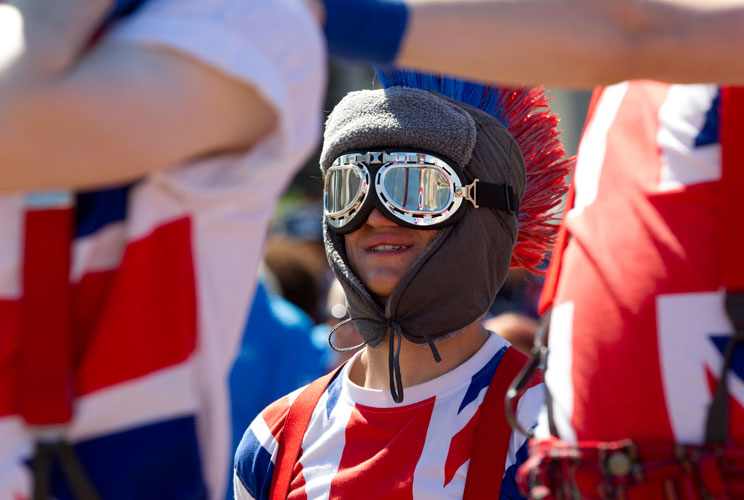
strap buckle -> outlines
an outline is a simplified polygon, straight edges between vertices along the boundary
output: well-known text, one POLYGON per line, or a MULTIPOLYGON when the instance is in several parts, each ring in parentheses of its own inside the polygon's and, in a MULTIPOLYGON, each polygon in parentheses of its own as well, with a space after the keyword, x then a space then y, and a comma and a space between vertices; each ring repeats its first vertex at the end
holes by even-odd
POLYGON ((459 196, 472 203, 475 208, 480 208, 476 201, 477 193, 477 183, 480 181, 477 177, 473 182, 469 184, 455 189, 455 195, 459 196))

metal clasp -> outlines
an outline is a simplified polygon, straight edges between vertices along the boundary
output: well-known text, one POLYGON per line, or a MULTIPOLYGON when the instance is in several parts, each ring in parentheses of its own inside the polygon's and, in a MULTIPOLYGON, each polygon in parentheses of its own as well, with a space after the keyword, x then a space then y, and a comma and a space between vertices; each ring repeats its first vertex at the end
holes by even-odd
POLYGON ((463 198, 471 202, 475 208, 479 208, 479 206, 476 202, 477 191, 476 186, 480 179, 475 178, 472 183, 461 187, 455 188, 455 195, 463 198))

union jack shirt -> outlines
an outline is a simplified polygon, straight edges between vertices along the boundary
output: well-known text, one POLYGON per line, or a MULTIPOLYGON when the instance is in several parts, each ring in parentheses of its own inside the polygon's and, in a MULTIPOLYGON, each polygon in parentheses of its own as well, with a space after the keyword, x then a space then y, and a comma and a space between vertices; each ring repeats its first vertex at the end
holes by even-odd
MULTIPOLYGON (((277 114, 277 129, 251 150, 204 158, 152 174, 132 184, 83 193, 22 193, 0 196, 0 499, 29 499, 32 488, 30 461, 34 445, 33 430, 25 424, 59 424, 58 432, 74 446, 77 456, 103 499, 225 498, 232 471, 231 396, 228 379, 240 347, 264 238, 278 196, 314 146, 320 132, 325 69, 322 33, 308 9, 298 0, 152 0, 108 33, 109 43, 166 47, 258 90, 277 114), (60 293, 44 301, 50 286, 60 293)), ((53 497, 63 500, 74 497, 58 466, 50 478, 53 497)))
MULTIPOLYGON (((579 150, 574 183, 575 199, 563 222, 569 239, 553 263, 561 265, 556 287, 544 289, 553 302, 550 329, 550 351, 545 379, 553 398, 553 414, 560 437, 566 441, 636 439, 697 444, 704 442, 706 414, 721 373, 724 349, 734 330, 724 310, 719 253, 718 197, 721 174, 721 146, 719 138, 719 112, 720 90, 716 85, 672 85, 646 81, 631 81, 608 87, 597 94, 579 150)), ((730 433, 735 442, 744 443, 744 350, 740 348, 727 375, 730 395, 730 433)))
MULTIPOLYGON (((357 361, 358 354, 342 369, 328 386, 316 406, 303 439, 299 461, 294 470, 288 499, 302 500, 374 498, 397 499, 462 499, 481 404, 492 378, 499 376, 499 364, 509 344, 496 334, 491 334, 488 340, 476 354, 454 370, 422 384, 405 389, 405 402, 396 405, 388 391, 367 389, 351 383, 348 375, 351 364, 357 361)), ((240 500, 268 500, 278 445, 289 408, 302 388, 269 405, 254 421, 246 432, 236 454, 235 483, 236 498, 240 500)), ((516 488, 514 477, 517 468, 528 457, 525 437, 513 430, 504 464, 494 464, 494 472, 503 475, 500 491, 494 491, 494 496, 506 499, 522 498, 516 488)), ((543 397, 542 383, 528 389, 517 405, 517 417, 524 428, 534 427, 543 397)))

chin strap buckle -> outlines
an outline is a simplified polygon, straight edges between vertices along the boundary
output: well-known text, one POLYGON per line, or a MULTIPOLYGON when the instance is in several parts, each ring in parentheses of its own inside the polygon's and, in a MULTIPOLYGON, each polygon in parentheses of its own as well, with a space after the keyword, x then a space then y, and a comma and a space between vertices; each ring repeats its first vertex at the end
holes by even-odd
POLYGON ((480 179, 475 178, 472 183, 461 187, 455 188, 455 195, 463 198, 466 200, 471 202, 475 208, 479 208, 479 206, 476 202, 477 190, 476 186, 480 179))

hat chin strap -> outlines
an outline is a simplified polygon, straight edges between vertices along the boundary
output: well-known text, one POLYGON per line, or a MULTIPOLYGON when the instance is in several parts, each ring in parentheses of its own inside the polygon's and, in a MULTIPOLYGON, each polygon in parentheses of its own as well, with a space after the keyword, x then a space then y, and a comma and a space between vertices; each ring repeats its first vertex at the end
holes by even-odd
MULTIPOLYGON (((330 331, 328 337, 328 342, 331 348, 337 352, 347 352, 354 351, 376 340, 378 344, 384 337, 385 333, 388 333, 389 345, 389 356, 388 360, 390 387, 390 392, 393 399, 396 403, 400 403, 404 400, 402 378, 399 359, 403 335, 400 323, 394 320, 388 319, 384 321, 380 321, 373 318, 352 318, 350 317, 334 326, 330 331), (373 336, 361 343, 353 347, 341 348, 337 347, 333 344, 332 337, 335 332, 342 326, 349 323, 353 323, 355 321, 362 321, 372 323, 378 325, 373 336), (394 345, 397 338, 397 347, 394 345)), ((424 336, 432 352, 435 362, 441 362, 441 357, 435 345, 429 336, 424 331, 424 336)))

